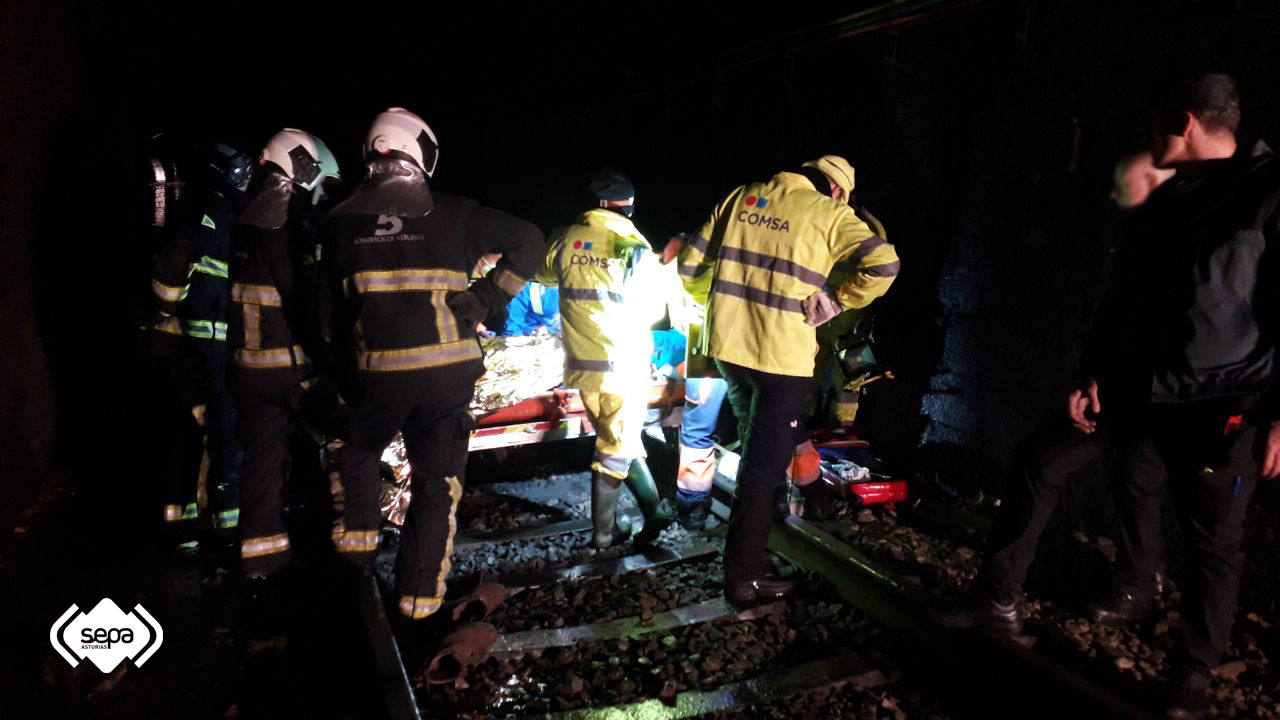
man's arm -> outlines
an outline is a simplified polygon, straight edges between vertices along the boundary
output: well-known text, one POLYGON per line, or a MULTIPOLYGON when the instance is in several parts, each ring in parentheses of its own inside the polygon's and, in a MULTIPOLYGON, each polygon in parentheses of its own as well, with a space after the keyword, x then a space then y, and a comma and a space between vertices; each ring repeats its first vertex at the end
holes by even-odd
POLYGON ((532 224, 502 211, 481 206, 474 208, 465 221, 463 229, 472 258, 500 252, 501 257, 492 271, 472 284, 469 290, 451 299, 450 304, 465 320, 479 322, 489 315, 504 308, 511 298, 518 294, 537 270, 543 257, 544 244, 542 232, 532 224))
POLYGON ((709 299, 714 267, 723 241, 724 225, 728 215, 724 210, 733 206, 743 188, 738 188, 715 208, 707 222, 697 232, 685 239, 684 244, 677 252, 677 270, 685 288, 697 304, 705 307, 709 299))
MULTIPOLYGON (((1266 336, 1272 340, 1274 354, 1280 357, 1280 198, 1273 198, 1273 209, 1263 227, 1266 247, 1260 261, 1257 296, 1254 303, 1255 311, 1262 313, 1258 320, 1266 336)), ((1280 364, 1273 371, 1270 387, 1261 400, 1258 414, 1265 424, 1259 428, 1259 453, 1261 461, 1260 473, 1265 480, 1280 477, 1280 364)))
POLYGON ((559 287, 558 257, 563 250, 568 228, 558 228, 551 233, 549 245, 534 279, 537 283, 550 288, 559 287))
POLYGON ((829 248, 832 254, 838 261, 848 263, 850 278, 834 290, 835 298, 843 309, 854 309, 866 307, 887 291, 899 273, 900 261, 892 244, 873 232, 867 224, 851 211, 840 213, 828 237, 829 248))
POLYGON ((174 314, 179 303, 186 298, 190 285, 190 278, 195 264, 195 244, 189 227, 180 225, 159 250, 154 259, 151 276, 151 290, 158 304, 158 310, 164 316, 170 316, 174 314))

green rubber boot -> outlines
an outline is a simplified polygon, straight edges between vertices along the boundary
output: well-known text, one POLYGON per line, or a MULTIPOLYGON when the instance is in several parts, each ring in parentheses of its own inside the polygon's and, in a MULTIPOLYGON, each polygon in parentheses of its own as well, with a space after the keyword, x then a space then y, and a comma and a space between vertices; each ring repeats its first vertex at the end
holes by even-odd
POLYGON ((652 543, 674 521, 674 513, 668 500, 660 498, 654 479, 644 459, 636 459, 631 462, 626 483, 644 517, 644 526, 634 539, 636 544, 645 545, 652 543))
POLYGON ((596 472, 592 481, 592 494, 593 546, 602 549, 627 540, 631 532, 630 521, 625 515, 617 512, 618 499, 621 491, 622 481, 603 472, 596 472))

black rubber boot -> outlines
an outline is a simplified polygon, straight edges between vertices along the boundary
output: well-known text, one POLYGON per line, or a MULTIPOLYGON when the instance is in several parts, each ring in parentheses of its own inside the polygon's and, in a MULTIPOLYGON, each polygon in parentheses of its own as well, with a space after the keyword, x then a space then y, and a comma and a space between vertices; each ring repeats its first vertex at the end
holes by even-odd
POLYGON ((1121 590, 1117 590, 1105 597, 1091 603, 1088 607, 1088 614, 1094 621, 1104 625, 1117 626, 1124 626, 1143 619, 1152 612, 1154 604, 1152 598, 1121 590))
POLYGON ((935 614, 933 619, 939 625, 950 628, 978 628, 1011 635, 1021 633, 1022 625, 1018 601, 1003 602, 980 590, 976 590, 958 606, 935 614))
POLYGON ((705 497, 696 499, 687 497, 677 493, 677 522, 685 529, 692 532, 704 531, 709 510, 710 502, 709 495, 705 497))
POLYGON ((1208 670, 1200 668, 1174 668, 1169 688, 1169 692, 1163 712, 1163 717, 1175 720, 1195 720, 1202 717, 1211 704, 1207 693, 1211 683, 1211 675, 1208 670))
POLYGON ((644 525, 640 532, 636 534, 634 540, 636 544, 644 545, 649 544, 656 540, 662 531, 669 527, 675 516, 668 500, 660 498, 655 482, 647 465, 643 459, 636 459, 631 462, 626 483, 644 517, 644 525))
POLYGON ((811 520, 824 520, 830 518, 834 514, 832 510, 832 500, 828 483, 820 478, 812 483, 797 487, 803 500, 805 518, 811 520))
POLYGON ((593 546, 602 549, 627 540, 631 530, 629 518, 617 512, 618 499, 621 491, 622 480, 601 472, 596 472, 592 481, 592 494, 593 546))

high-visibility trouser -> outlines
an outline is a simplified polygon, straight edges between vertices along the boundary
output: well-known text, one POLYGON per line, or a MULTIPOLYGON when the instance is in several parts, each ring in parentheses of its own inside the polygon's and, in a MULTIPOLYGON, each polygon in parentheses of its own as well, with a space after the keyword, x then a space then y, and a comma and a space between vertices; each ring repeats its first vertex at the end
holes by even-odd
POLYGON ((157 331, 173 335, 186 335, 194 338, 221 341, 226 341, 228 325, 226 322, 194 319, 182 319, 175 317, 168 317, 163 319, 154 326, 157 331))
POLYGON ((721 409, 727 393, 727 385, 724 380, 716 378, 691 378, 686 381, 686 398, 680 434, 680 458, 677 480, 678 489, 698 494, 709 492, 713 482, 716 465, 713 436, 721 409))
POLYGON ((208 503, 206 511, 218 529, 230 529, 238 527, 238 487, 240 472, 240 451, 236 422, 237 410, 227 382, 228 357, 225 343, 215 339, 191 343, 200 361, 203 378, 202 391, 206 406, 204 417, 205 450, 208 461, 206 480, 208 503))
POLYGON ((456 527, 456 511, 461 498, 469 440, 475 421, 468 411, 473 387, 470 383, 442 382, 429 392, 408 392, 397 395, 354 393, 351 398, 350 441, 344 444, 339 459, 345 494, 343 527, 333 534, 337 549, 349 562, 370 567, 377 553, 378 529, 381 523, 379 458, 398 430, 402 432, 411 469, 411 500, 402 529, 395 571, 399 611, 407 618, 418 620, 434 614, 443 605, 456 527))
POLYGON ((290 540, 284 525, 283 510, 285 487, 285 467, 290 445, 290 436, 294 431, 302 389, 297 385, 277 392, 258 392, 238 395, 239 411, 238 424, 244 451, 240 485, 239 523, 241 538, 241 563, 246 575, 264 577, 282 568, 290 561, 290 540))
POLYGON ((794 486, 801 487, 806 486, 816 481, 821 475, 820 456, 811 440, 807 440, 796 446, 794 454, 787 471, 787 477, 794 486))
POLYGON ((581 391, 581 398, 589 420, 596 435, 593 470, 621 479, 626 477, 633 460, 646 457, 641 436, 648 409, 646 399, 640 396, 630 397, 612 393, 592 391, 581 391))

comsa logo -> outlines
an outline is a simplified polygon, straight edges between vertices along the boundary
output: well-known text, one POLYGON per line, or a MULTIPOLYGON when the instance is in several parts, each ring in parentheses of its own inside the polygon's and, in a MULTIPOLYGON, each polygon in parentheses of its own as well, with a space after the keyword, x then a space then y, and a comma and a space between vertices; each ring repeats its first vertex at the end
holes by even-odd
MULTIPOLYGON (((769 216, 764 213, 743 209, 736 214, 737 221, 771 230, 789 233, 789 220, 776 216, 769 216)), ((762 210, 768 206, 770 201, 765 197, 749 196, 744 200, 747 206, 756 210, 762 210)))
POLYGON ((130 613, 123 612, 112 600, 104 598, 88 613, 83 613, 74 603, 50 628, 50 641, 54 648, 73 668, 87 658, 104 673, 110 673, 126 658, 131 659, 136 667, 140 667, 158 650, 163 641, 163 632, 158 622, 138 603, 130 613))

